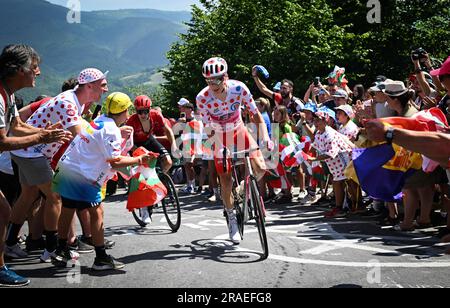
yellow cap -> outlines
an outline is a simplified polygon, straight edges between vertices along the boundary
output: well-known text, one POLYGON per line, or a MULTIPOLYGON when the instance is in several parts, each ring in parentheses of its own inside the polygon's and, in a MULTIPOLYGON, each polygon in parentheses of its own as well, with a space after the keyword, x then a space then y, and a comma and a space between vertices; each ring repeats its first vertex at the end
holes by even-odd
POLYGON ((119 92, 116 92, 112 93, 107 97, 105 101, 105 105, 107 113, 114 114, 119 114, 125 111, 133 105, 133 104, 129 96, 123 93, 119 92))

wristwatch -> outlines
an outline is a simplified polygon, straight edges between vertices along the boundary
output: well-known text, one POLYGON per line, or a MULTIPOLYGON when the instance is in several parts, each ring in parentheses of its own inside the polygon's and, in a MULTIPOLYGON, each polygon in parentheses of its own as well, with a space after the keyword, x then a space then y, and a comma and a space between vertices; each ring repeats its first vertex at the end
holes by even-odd
POLYGON ((394 136, 394 129, 393 127, 389 127, 385 135, 385 138, 388 144, 392 144, 392 143, 394 136))

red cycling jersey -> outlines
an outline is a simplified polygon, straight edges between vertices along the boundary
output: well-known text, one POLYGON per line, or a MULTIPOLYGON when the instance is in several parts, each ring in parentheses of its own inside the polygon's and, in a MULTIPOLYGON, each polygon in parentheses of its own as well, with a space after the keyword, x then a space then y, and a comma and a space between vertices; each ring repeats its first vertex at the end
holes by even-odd
POLYGON ((158 128, 164 127, 164 118, 160 111, 154 110, 150 110, 149 118, 150 124, 150 131, 145 132, 143 128, 138 115, 136 114, 130 117, 126 124, 127 125, 133 127, 134 131, 134 135, 133 136, 135 145, 139 145, 145 143, 151 135, 157 136, 155 132, 158 128))

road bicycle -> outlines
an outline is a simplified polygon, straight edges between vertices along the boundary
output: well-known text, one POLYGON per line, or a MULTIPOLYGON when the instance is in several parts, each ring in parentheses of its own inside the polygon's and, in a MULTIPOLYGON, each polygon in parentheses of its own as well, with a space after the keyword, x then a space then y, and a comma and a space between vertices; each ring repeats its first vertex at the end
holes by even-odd
MULTIPOLYGON (((257 228, 263 254, 262 257, 263 260, 267 259, 269 252, 265 226, 265 209, 263 199, 259 192, 257 180, 254 174, 250 159, 250 154, 259 150, 259 148, 232 153, 228 159, 227 156, 228 148, 223 148, 223 162, 224 170, 228 170, 227 165, 231 162, 232 186, 232 192, 234 200, 234 208, 236 213, 239 231, 242 241, 244 238, 244 226, 250 221, 254 220, 257 228), (240 184, 237 166, 245 165, 246 174, 244 178, 244 191, 240 191, 240 184), (244 159, 237 159, 243 155, 244 155, 244 159)), ((224 214, 228 223, 228 217, 225 209, 224 214)))
MULTIPOLYGON (((140 210, 147 210, 152 218, 161 208, 165 216, 167 222, 169 226, 174 233, 178 231, 181 225, 181 211, 179 199, 177 191, 174 183, 170 176, 165 173, 159 168, 157 168, 157 173, 159 178, 166 188, 168 192, 166 197, 159 203, 153 206, 147 207, 140 210)), ((137 223, 142 227, 148 226, 142 219, 138 208, 137 210, 132 211, 132 214, 137 223)))

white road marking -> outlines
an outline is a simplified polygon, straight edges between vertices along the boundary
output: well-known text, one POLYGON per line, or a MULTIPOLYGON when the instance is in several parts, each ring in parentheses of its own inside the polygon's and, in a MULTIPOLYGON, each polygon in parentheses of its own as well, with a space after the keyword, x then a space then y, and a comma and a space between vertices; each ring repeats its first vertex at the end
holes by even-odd
POLYGON ((306 255, 320 255, 330 251, 332 251, 340 248, 335 245, 323 244, 308 250, 300 251, 299 254, 306 255))
MULTIPOLYGON (((342 239, 332 240, 333 241, 327 240, 316 240, 310 239, 303 237, 292 237, 292 236, 288 238, 290 238, 309 242, 323 244, 319 247, 326 245, 335 249, 328 249, 331 250, 342 248, 348 248, 360 250, 373 252, 380 253, 385 253, 403 255, 395 251, 382 249, 359 244, 359 240, 342 239)), ((418 246, 413 246, 416 247, 418 246)))
POLYGON ((199 225, 209 227, 207 226, 216 227, 220 227, 227 226, 225 219, 221 219, 223 220, 205 220, 198 223, 199 225))
POLYGON ((199 230, 204 231, 208 231, 211 229, 198 225, 199 224, 187 223, 183 223, 183 227, 188 227, 190 228, 199 230))

